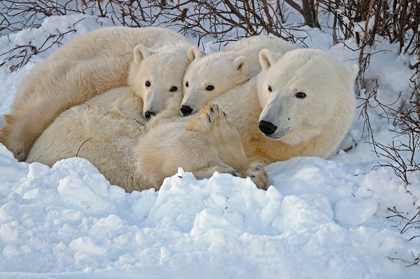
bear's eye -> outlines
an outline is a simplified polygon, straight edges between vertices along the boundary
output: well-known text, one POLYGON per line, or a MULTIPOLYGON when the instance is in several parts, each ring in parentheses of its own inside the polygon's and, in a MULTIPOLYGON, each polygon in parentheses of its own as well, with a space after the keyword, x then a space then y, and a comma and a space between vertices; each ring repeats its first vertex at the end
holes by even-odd
POLYGON ((172 86, 170 89, 170 92, 175 92, 179 89, 175 86, 172 86))
POLYGON ((150 81, 146 81, 145 84, 146 87, 150 87, 151 86, 151 82, 150 81))
POLYGON ((206 87, 207 92, 208 91, 210 91, 214 90, 214 86, 210 85, 206 87))
POLYGON ((299 92, 295 94, 296 97, 302 99, 306 97, 307 96, 306 93, 302 92, 299 92))
POLYGON ((268 86, 268 91, 271 92, 272 92, 272 88, 269 84, 268 86))
POLYGON ((188 80, 185 84, 186 87, 190 87, 189 86, 188 80))

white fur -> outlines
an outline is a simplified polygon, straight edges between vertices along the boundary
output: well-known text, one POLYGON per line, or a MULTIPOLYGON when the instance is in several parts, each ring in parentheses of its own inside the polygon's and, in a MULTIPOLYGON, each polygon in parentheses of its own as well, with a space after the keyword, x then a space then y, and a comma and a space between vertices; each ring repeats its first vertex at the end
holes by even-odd
POLYGON ((127 87, 123 87, 106 92, 80 105, 73 107, 60 114, 35 142, 26 160, 28 162, 40 162, 50 166, 59 160, 78 156, 93 162, 98 169, 112 184, 123 185, 127 191, 140 190, 137 184, 143 184, 138 182, 134 175, 135 173, 136 159, 133 151, 146 124, 146 120, 142 117, 142 100, 127 87))
POLYGON ((258 54, 263 49, 267 49, 283 54, 297 47, 278 38, 261 35, 242 39, 230 45, 221 51, 206 56, 203 54, 196 56, 187 69, 184 79, 184 97, 181 105, 191 107, 193 114, 211 100, 233 88, 245 82, 261 71, 258 54), (214 90, 205 90, 209 85, 213 86, 214 90))
POLYGON ((39 162, 52 166, 57 160, 77 156, 85 158, 92 162, 111 183, 122 186, 127 192, 152 188, 159 189, 165 177, 175 174, 179 166, 192 173, 199 179, 210 177, 215 171, 244 176, 250 176, 259 187, 264 188, 267 182, 267 177, 262 165, 257 163, 249 164, 242 146, 239 134, 234 126, 217 106, 208 106, 198 115, 187 117, 174 116, 174 108, 179 106, 180 96, 174 96, 168 109, 148 123, 144 120, 140 109, 142 100, 127 87, 109 91, 92 99, 84 104, 72 108, 62 113, 44 132, 35 143, 28 156, 27 162, 39 162))
POLYGON ((318 156, 324 158, 328 158, 336 152, 337 147, 347 132, 352 122, 355 110, 354 81, 358 71, 358 66, 346 67, 329 55, 319 50, 305 49, 301 49, 288 52, 281 56, 266 50, 261 51, 261 63, 264 69, 260 74, 244 84, 233 89, 213 100, 217 104, 231 117, 241 135, 243 145, 248 158, 270 163, 298 156, 318 156), (277 128, 276 132, 268 138, 259 129, 259 122, 262 120, 273 123, 277 128), (305 92, 308 96, 304 99, 299 99, 294 95, 298 92, 305 92), (272 86, 272 92, 268 92, 268 85, 272 86))
POLYGON ((177 84, 181 89, 182 78, 188 63, 187 52, 191 44, 181 35, 169 30, 161 28, 142 28, 108 27, 99 29, 76 38, 64 46, 32 70, 24 79, 18 89, 10 114, 5 117, 7 124, 2 130, 0 136, 0 141, 12 151, 17 159, 24 160, 33 144, 38 137, 59 114, 72 106, 81 104, 97 95, 117 87, 126 86, 129 72, 131 77, 130 84, 133 88, 145 101, 146 109, 153 109, 157 114, 162 108, 162 100, 169 95, 169 86, 177 84), (133 49, 140 43, 140 47, 149 51, 143 60, 135 59, 133 63, 133 49), (150 88, 150 92, 143 90, 144 84, 136 82, 146 77, 156 80, 150 88), (168 83, 163 83, 158 77, 166 79, 168 83), (167 68, 167 73, 162 71, 167 68))
POLYGON ((128 79, 128 85, 144 100, 143 111, 144 113, 148 111, 157 114, 163 110, 165 102, 175 94, 182 94, 182 84, 185 71, 190 61, 187 54, 190 48, 197 49, 189 44, 184 44, 177 46, 166 46, 153 51, 142 45, 137 46, 134 51, 134 60, 130 67, 128 79), (147 81, 151 84, 149 87, 145 85, 147 81), (176 88, 176 91, 171 91, 171 88, 176 88))
POLYGON ((264 71, 247 82, 213 99, 220 109, 217 113, 211 112, 212 105, 202 109, 200 114, 187 117, 174 116, 181 95, 175 95, 166 111, 148 123, 142 118, 142 111, 135 108, 141 107, 141 99, 127 88, 116 89, 101 95, 84 104, 71 108, 58 117, 36 142, 28 158, 28 162, 37 161, 51 165, 60 159, 78 155, 91 161, 112 183, 122 186, 128 191, 159 187, 164 177, 175 173, 178 166, 184 167, 199 178, 209 177, 214 171, 233 173, 238 170, 244 176, 253 176, 257 184, 263 187, 266 182, 266 176, 260 164, 247 166, 249 161, 268 163, 289 159, 296 156, 316 156, 327 158, 333 154, 346 133, 353 119, 355 104, 353 85, 358 66, 346 67, 329 55, 319 50, 302 49, 291 51, 282 56, 263 50, 260 55, 264 71), (270 138, 261 133, 258 126, 260 120, 271 121, 281 131, 285 131, 270 138), (307 93, 307 99, 297 99, 295 95, 299 90, 307 93), (268 84, 272 86, 272 92, 267 91, 268 84), (226 112, 230 119, 225 118, 222 110, 226 112))

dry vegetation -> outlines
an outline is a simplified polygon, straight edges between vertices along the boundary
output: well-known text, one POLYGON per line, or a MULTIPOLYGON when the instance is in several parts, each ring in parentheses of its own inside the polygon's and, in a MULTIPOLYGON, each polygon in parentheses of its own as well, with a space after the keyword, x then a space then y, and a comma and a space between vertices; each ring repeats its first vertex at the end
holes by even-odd
MULTIPOLYGON (((395 92, 395 103, 391 105, 382 104, 378 99, 379 85, 378 80, 366 79, 365 74, 371 58, 375 53, 374 47, 379 37, 398 44, 399 52, 416 56, 420 56, 420 2, 416 0, 280 0, 273 1, 261 0, 248 1, 224 0, 197 1, 193 0, 178 1, 166 0, 155 1, 151 0, 123 0, 117 1, 95 0, 57 0, 53 1, 41 0, 32 1, 16 0, 2 0, 0 4, 0 36, 28 28, 38 28, 45 17, 78 13, 110 18, 114 24, 132 27, 155 26, 171 26, 181 33, 196 37, 199 44, 204 37, 210 36, 221 43, 246 36, 269 33, 295 43, 298 42, 304 46, 308 28, 332 29, 333 43, 340 43, 350 48, 346 43, 350 39, 357 41, 357 48, 351 49, 357 53, 360 70, 357 82, 358 92, 363 89, 365 93, 360 106, 360 117, 364 118, 364 129, 369 135, 369 139, 379 154, 388 159, 388 163, 379 164, 392 168, 397 176, 409 185, 409 172, 420 171, 420 162, 415 161, 420 143, 420 59, 407 66, 414 70, 414 75, 407 82, 411 84, 412 94, 402 99, 399 92, 395 92), (370 121, 371 107, 382 107, 385 114, 395 127, 395 139, 391 146, 376 142, 370 121), (289 17, 296 18, 300 15, 301 22, 290 22, 289 17)), ((65 35, 76 30, 72 28, 65 33, 58 32, 50 35, 42 45, 20 45, 0 54, 8 59, 17 59, 17 64, 10 67, 12 71, 26 64, 33 56, 61 42, 65 35)))
MULTIPOLYGON (((416 70, 410 81, 413 94, 407 99, 400 100, 399 92, 395 92, 395 98, 401 105, 396 109, 391 106, 380 103, 377 97, 379 86, 378 81, 364 78, 371 58, 376 53, 372 49, 379 36, 399 45, 399 52, 414 55, 420 55, 420 3, 416 0, 336 0, 332 1, 320 0, 294 0, 276 1, 258 0, 254 1, 220 0, 202 1, 190 0, 180 1, 162 0, 158 1, 148 0, 109 1, 101 0, 64 0, 46 1, 2 0, 0 4, 0 34, 7 34, 27 28, 38 28, 45 17, 78 13, 87 14, 110 18, 114 24, 132 27, 153 26, 171 26, 180 32, 197 37, 199 45, 202 38, 210 36, 219 42, 223 42, 241 37, 269 33, 295 43, 305 44, 307 26, 315 28, 331 28, 334 43, 346 44, 349 39, 355 39, 358 47, 352 50, 358 53, 360 70, 357 84, 359 90, 364 88, 365 94, 360 112, 365 121, 365 128, 378 153, 390 159, 390 163, 384 165, 392 167, 397 175, 408 184, 407 173, 419 170, 420 166, 415 159, 415 152, 419 147, 419 120, 420 86, 419 61, 408 66, 416 70), (397 139, 392 145, 384 145, 375 141, 369 119, 370 107, 381 107, 396 127, 396 133, 409 136, 408 142, 403 142, 397 139), (302 23, 288 23, 289 16, 302 15, 302 23), (412 156, 407 160, 402 157, 401 152, 411 152, 412 156), (333 19, 320 22, 319 17, 333 19)), ((62 33, 58 31, 50 36, 40 45, 29 44, 16 46, 0 54, 8 60, 19 61, 10 67, 12 71, 26 64, 33 56, 48 49, 56 44, 60 44, 65 35, 76 31, 74 28, 62 33)))

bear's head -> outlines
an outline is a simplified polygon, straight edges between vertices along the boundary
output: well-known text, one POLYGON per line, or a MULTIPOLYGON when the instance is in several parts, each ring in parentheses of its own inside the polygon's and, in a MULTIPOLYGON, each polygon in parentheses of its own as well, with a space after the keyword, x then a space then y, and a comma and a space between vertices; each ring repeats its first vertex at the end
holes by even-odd
POLYGON ((323 126, 328 122, 339 116, 337 110, 339 102, 345 102, 353 91, 354 80, 358 72, 358 66, 347 67, 343 65, 336 59, 320 50, 308 49, 293 50, 282 55, 277 54, 264 49, 259 54, 260 62, 263 70, 258 77, 258 96, 262 110, 259 120, 260 131, 266 136, 275 140, 280 140, 287 144, 296 145, 320 134, 323 126))
POLYGON ((182 84, 184 75, 187 67, 191 62, 187 54, 190 47, 197 52, 200 52, 196 46, 191 47, 187 45, 180 47, 175 47, 171 49, 163 48, 165 49, 151 50, 141 44, 134 48, 134 58, 129 71, 128 83, 132 90, 143 99, 143 114, 146 119, 149 119, 163 110, 167 101, 176 94, 182 94, 182 84))
POLYGON ((188 67, 184 77, 183 88, 184 95, 180 109, 181 115, 185 116, 198 111, 209 101, 233 88, 251 78, 248 73, 249 62, 247 58, 243 56, 238 57, 226 56, 221 56, 217 54, 205 56, 203 53, 195 53, 193 49, 190 49, 188 55, 192 62, 188 67))

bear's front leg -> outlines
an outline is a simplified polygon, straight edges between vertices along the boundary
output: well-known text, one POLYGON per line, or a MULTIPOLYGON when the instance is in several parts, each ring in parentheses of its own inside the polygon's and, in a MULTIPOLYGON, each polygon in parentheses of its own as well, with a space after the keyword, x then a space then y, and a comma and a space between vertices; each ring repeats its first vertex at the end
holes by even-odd
POLYGON ((215 166, 204 168, 199 169, 193 172, 193 174, 196 178, 200 180, 201 179, 210 178, 215 172, 222 173, 228 173, 236 177, 240 175, 232 168, 226 165, 222 166, 217 165, 215 166))
POLYGON ((241 172, 241 176, 244 177, 250 177, 251 179, 256 185, 259 189, 263 189, 266 190, 268 181, 268 176, 266 172, 262 163, 258 162, 253 162, 243 171, 241 172))

